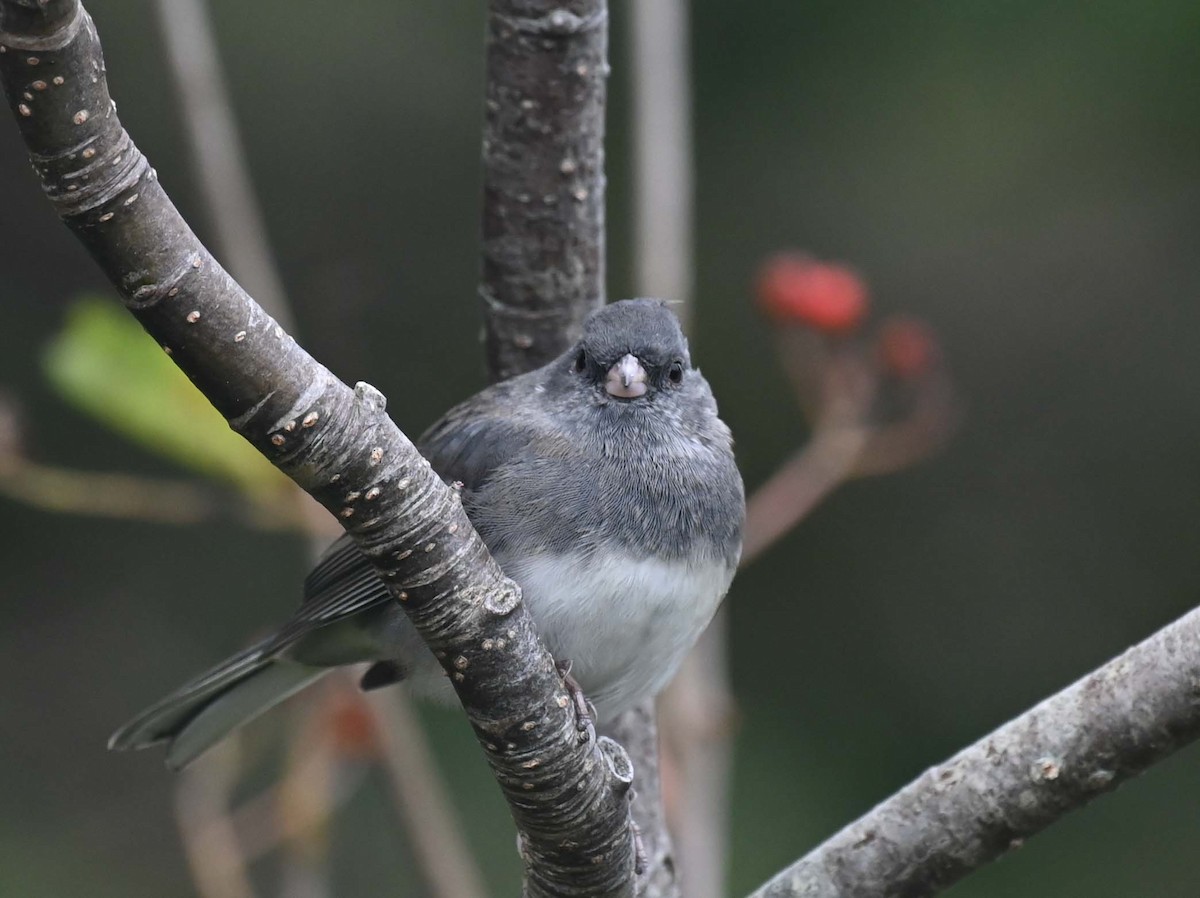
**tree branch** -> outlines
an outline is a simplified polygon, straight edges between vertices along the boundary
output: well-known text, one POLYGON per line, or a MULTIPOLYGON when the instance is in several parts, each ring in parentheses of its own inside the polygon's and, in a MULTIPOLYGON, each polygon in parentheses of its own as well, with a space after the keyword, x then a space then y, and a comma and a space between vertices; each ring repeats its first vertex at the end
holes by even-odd
POLYGON ((638 883, 638 898, 679 898, 681 892, 676 870, 673 846, 664 813, 660 767, 660 742, 653 699, 648 699, 623 714, 608 727, 608 731, 627 751, 634 764, 635 779, 632 808, 644 854, 644 871, 638 883))
POLYGON ((482 298, 485 315, 487 363, 494 380, 536 368, 554 358, 577 338, 584 318, 604 303, 604 107, 607 92, 607 0, 490 0, 486 68, 487 82, 483 148, 484 169, 482 298))
MULTIPOLYGON (((485 172, 483 297, 489 379, 496 381, 533 369, 553 358, 575 339, 584 317, 604 303, 605 246, 604 241, 605 183, 603 148, 608 17, 606 0, 585 0, 565 7, 556 3, 495 0, 490 4, 487 101, 483 150, 485 172)), ((633 806, 647 865, 638 884, 638 895, 668 898, 678 895, 671 844, 661 809, 658 738, 652 699, 615 720, 607 731, 628 750, 636 777, 633 806)))
POLYGON ((264 312, 204 249, 160 188, 155 173, 121 126, 109 96, 100 45, 91 19, 76 0, 0 0, 0 77, 44 190, 59 214, 116 286, 129 309, 240 434, 341 520, 368 556, 448 673, 517 822, 530 895, 626 895, 632 892, 632 849, 628 823, 629 762, 622 749, 610 740, 580 744, 568 696, 514 586, 491 559, 457 499, 384 412, 385 400, 376 389, 361 383, 353 391, 313 359, 264 312))
POLYGON ((945 762, 938 765, 758 889, 751 898, 917 898, 933 894, 1018 845, 1021 841, 1200 737, 1200 612, 1198 608, 945 762))

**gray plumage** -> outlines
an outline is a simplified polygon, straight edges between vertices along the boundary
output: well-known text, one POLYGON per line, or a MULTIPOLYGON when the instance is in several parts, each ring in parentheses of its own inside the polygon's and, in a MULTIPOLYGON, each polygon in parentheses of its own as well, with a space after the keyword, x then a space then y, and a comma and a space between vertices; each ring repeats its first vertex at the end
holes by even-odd
MULTIPOLYGON (((730 584, 740 553, 745 501, 728 430, 720 420, 708 384, 690 362, 686 341, 664 302, 631 299, 604 307, 587 321, 579 344, 541 369, 489 387, 450 411, 417 441, 422 452, 445 481, 461 481, 465 511, 498 563, 519 585, 545 643, 557 659, 571 661, 574 675, 604 721, 661 689, 708 622, 730 584)), ((109 747, 125 750, 169 740, 168 765, 184 765, 242 723, 297 691, 336 665, 375 661, 363 680, 366 688, 405 679, 416 692, 437 697, 453 695, 443 671, 350 538, 336 540, 306 579, 303 605, 277 633, 185 685, 113 734, 109 747)))

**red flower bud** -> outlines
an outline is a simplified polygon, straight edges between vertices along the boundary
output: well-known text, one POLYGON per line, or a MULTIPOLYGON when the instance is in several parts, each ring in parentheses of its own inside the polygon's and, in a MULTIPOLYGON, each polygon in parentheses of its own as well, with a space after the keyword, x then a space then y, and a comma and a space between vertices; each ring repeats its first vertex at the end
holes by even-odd
POLYGON ((904 380, 914 379, 928 373, 939 361, 940 352, 935 334, 928 325, 917 319, 904 316, 896 316, 885 321, 880 328, 876 343, 877 355, 883 369, 892 376, 904 380))
POLYGON ((757 296, 760 307, 770 317, 780 323, 799 323, 823 333, 846 334, 858 329, 866 316, 868 308, 866 287, 860 277, 850 269, 842 265, 820 262, 798 254, 783 254, 770 259, 763 267, 758 279, 757 296))

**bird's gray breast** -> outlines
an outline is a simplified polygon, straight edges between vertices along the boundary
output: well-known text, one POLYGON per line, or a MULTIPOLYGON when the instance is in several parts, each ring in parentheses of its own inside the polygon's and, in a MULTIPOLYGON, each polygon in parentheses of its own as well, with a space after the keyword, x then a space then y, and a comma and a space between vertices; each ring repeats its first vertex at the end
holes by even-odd
POLYGON ((528 554, 571 554, 583 557, 602 551, 618 551, 631 558, 691 561, 706 559, 735 563, 740 540, 743 505, 740 480, 728 449, 682 438, 652 442, 618 433, 605 442, 581 446, 564 437, 547 440, 533 453, 500 466, 482 487, 463 496, 467 513, 492 553, 512 557, 528 554))

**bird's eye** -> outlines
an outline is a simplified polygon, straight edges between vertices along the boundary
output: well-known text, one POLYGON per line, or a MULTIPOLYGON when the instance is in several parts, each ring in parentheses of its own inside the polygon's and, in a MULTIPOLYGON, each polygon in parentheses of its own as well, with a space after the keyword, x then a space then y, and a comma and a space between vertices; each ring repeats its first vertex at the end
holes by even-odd
POLYGON ((581 373, 585 370, 586 364, 586 357, 584 351, 581 350, 576 357, 574 364, 574 371, 577 373, 581 373))
POLYGON ((683 366, 681 362, 677 360, 672 363, 668 372, 668 377, 671 382, 675 384, 681 383, 683 376, 683 366))

